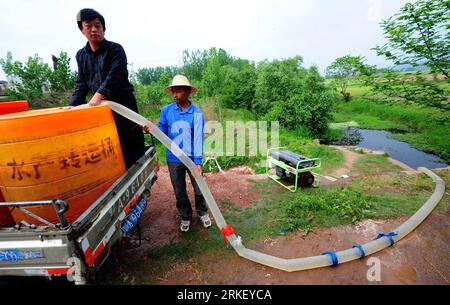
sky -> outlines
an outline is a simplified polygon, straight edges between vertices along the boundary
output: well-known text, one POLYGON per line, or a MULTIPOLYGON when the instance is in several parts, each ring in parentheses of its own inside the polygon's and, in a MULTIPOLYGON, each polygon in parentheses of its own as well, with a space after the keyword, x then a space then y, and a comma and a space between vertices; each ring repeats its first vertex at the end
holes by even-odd
MULTIPOLYGON (((305 68, 316 64, 322 72, 336 58, 347 54, 365 56, 367 63, 384 67, 392 64, 377 55, 371 48, 386 43, 379 23, 397 12, 409 0, 201 0, 166 0, 162 1, 116 0, 38 0, 0 0, 0 58, 5 58, 8 51, 12 52, 14 59, 22 61, 37 53, 46 63, 51 64, 51 56, 65 50, 71 58, 71 67, 76 70, 75 54, 87 41, 76 25, 76 13, 83 8, 94 8, 102 14, 106 21, 106 39, 119 43, 125 48, 128 60, 135 72, 140 68, 157 66, 182 65, 182 50, 203 50, 212 47, 223 48, 231 55, 255 61, 289 58, 298 55, 303 56, 305 68)), ((0 80, 7 78, 0 68, 0 80)))

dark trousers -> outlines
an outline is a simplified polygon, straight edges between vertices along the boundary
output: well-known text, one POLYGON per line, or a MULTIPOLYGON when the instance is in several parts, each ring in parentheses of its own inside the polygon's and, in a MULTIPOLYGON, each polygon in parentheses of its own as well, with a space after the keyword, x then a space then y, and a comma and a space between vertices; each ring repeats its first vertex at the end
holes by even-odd
POLYGON ((193 186, 195 195, 195 201, 196 211, 198 216, 202 216, 208 213, 208 208, 205 201, 200 189, 197 184, 195 180, 188 169, 184 164, 180 163, 176 163, 168 162, 168 166, 171 182, 174 189, 175 194, 176 198, 176 206, 183 221, 184 220, 192 220, 192 209, 191 204, 188 197, 186 189, 186 172, 189 174, 191 182, 193 186))
MULTIPOLYGON (((113 114, 120 142, 123 156, 126 168, 128 169, 141 157, 145 154, 145 142, 142 127, 117 113, 113 112, 113 114)), ((133 94, 131 93, 119 98, 114 100, 125 106, 136 112, 137 112, 137 108, 136 101, 133 94)))

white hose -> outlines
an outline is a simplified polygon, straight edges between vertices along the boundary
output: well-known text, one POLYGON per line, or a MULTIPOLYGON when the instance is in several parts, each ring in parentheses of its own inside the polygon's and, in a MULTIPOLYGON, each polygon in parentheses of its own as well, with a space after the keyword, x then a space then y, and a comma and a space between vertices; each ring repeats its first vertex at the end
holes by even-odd
MULTIPOLYGON (((309 257, 290 259, 281 258, 248 249, 243 245, 240 237, 233 234, 227 236, 227 239, 235 250, 240 256, 261 264, 289 272, 323 267, 333 265, 333 255, 336 260, 334 263, 342 263, 361 258, 363 252, 367 256, 379 251, 391 245, 404 237, 418 226, 431 212, 439 202, 443 196, 445 189, 445 184, 441 178, 426 168, 420 167, 418 170, 425 173, 435 181, 436 185, 435 191, 426 202, 416 213, 400 226, 393 231, 394 236, 379 238, 360 246, 359 248, 353 248, 334 253, 309 257)), ((142 126, 148 126, 152 135, 153 135, 171 151, 190 171, 193 175, 205 199, 219 229, 221 230, 228 226, 214 199, 204 179, 200 174, 192 160, 154 124, 142 116, 123 106, 114 102, 107 102, 114 111, 134 122, 142 126)))

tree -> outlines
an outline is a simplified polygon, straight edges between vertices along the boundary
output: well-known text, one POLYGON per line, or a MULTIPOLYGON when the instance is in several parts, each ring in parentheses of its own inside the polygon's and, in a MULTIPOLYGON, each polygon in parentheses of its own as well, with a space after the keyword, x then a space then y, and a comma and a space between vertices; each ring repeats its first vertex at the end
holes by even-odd
POLYGON ((165 77, 174 78, 172 77, 178 74, 181 74, 182 70, 181 68, 172 66, 167 66, 169 67, 158 67, 144 68, 138 69, 137 73, 135 75, 136 79, 143 85, 148 85, 154 82, 159 82, 162 77, 165 77))
POLYGON ((319 137, 323 135, 328 128, 328 124, 332 118, 332 113, 335 105, 338 99, 338 94, 327 88, 324 78, 320 76, 317 67, 313 67, 307 69, 303 69, 297 83, 299 90, 294 93, 290 93, 285 98, 274 104, 268 113, 264 117, 266 120, 271 121, 275 120, 279 121, 281 125, 288 129, 295 129, 301 127, 305 127, 313 137, 319 137))
POLYGON ((11 85, 7 88, 6 93, 16 99, 25 99, 31 102, 36 99, 43 97, 43 88, 47 83, 48 76, 51 71, 47 64, 43 63, 42 59, 36 54, 33 56, 28 58, 24 64, 19 61, 13 61, 12 53, 8 51, 6 59, 0 59, 0 64, 6 75, 12 77, 11 85))
POLYGON ((197 50, 190 53, 188 49, 183 51, 183 72, 190 80, 194 80, 201 81, 210 60, 213 59, 217 62, 218 66, 233 65, 236 59, 229 55, 226 51, 220 48, 218 50, 214 47, 203 51, 197 50))
POLYGON ((47 73, 47 77, 50 84, 50 90, 54 92, 67 92, 71 90, 75 87, 76 81, 76 72, 70 70, 70 59, 66 52, 60 52, 59 56, 52 56, 53 61, 54 65, 53 70, 48 69, 47 73))
POLYGON ((436 82, 426 80, 420 71, 418 71, 414 74, 400 74, 399 72, 391 70, 386 70, 382 72, 383 76, 367 84, 372 87, 371 91, 375 94, 372 98, 379 100, 398 100, 404 102, 417 103, 425 106, 434 107, 445 109, 449 109, 449 106, 447 102, 447 94, 444 89, 439 86, 436 82))
POLYGON ((209 56, 207 49, 203 51, 197 50, 193 52, 189 52, 189 50, 183 50, 183 71, 184 75, 188 77, 191 80, 202 80, 203 73, 206 68, 209 56))
POLYGON ((282 60, 275 60, 271 62, 265 61, 258 64, 256 85, 255 100, 252 106, 252 110, 258 115, 267 113, 272 107, 274 105, 287 100, 293 95, 297 94, 301 89, 300 81, 307 76, 305 74, 305 69, 301 67, 303 60, 301 56, 295 56, 295 57, 282 60))
POLYGON ((364 63, 365 59, 361 56, 356 56, 346 55, 336 59, 331 65, 326 68, 326 75, 334 80, 336 86, 340 88, 340 92, 347 103, 350 99, 350 94, 347 90, 349 82, 353 79, 360 76, 373 74, 374 68, 364 63))
POLYGON ((401 8, 399 12, 381 23, 384 35, 388 42, 381 46, 377 45, 374 49, 378 55, 382 55, 391 60, 397 65, 404 64, 409 64, 415 66, 422 64, 428 66, 432 71, 432 73, 442 73, 448 80, 450 77, 450 0, 419 0, 414 3, 407 3, 401 8))
POLYGON ((203 79, 202 77, 204 93, 207 96, 214 97, 218 95, 221 91, 227 73, 228 67, 221 65, 220 59, 217 55, 209 59, 206 67, 203 73, 203 79))
POLYGON ((288 129, 295 129, 300 127, 304 127, 314 136, 321 136, 327 129, 334 107, 339 95, 326 87, 324 78, 320 76, 317 67, 313 67, 306 69, 301 66, 303 61, 301 55, 283 60, 275 60, 271 62, 265 61, 259 64, 257 70, 257 74, 255 98, 252 109, 254 113, 261 116, 268 121, 279 121, 280 125, 288 129))
POLYGON ((229 67, 228 72, 224 81, 223 88, 221 94, 221 98, 224 106, 231 108, 245 108, 251 111, 252 104, 255 97, 256 73, 256 69, 254 63, 247 62, 239 68, 234 67, 229 67))

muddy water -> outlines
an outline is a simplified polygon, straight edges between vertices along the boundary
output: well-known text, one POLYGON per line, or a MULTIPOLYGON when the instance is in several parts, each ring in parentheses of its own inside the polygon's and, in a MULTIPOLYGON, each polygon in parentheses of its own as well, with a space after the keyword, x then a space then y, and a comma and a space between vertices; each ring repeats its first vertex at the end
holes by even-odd
POLYGON ((414 148, 407 143, 397 140, 391 137, 391 133, 383 130, 376 130, 352 128, 349 128, 344 131, 344 137, 340 140, 332 144, 338 145, 356 145, 373 150, 384 151, 388 153, 391 157, 404 163, 413 168, 421 167, 426 167, 430 169, 447 167, 448 165, 437 156, 423 152, 414 148))

